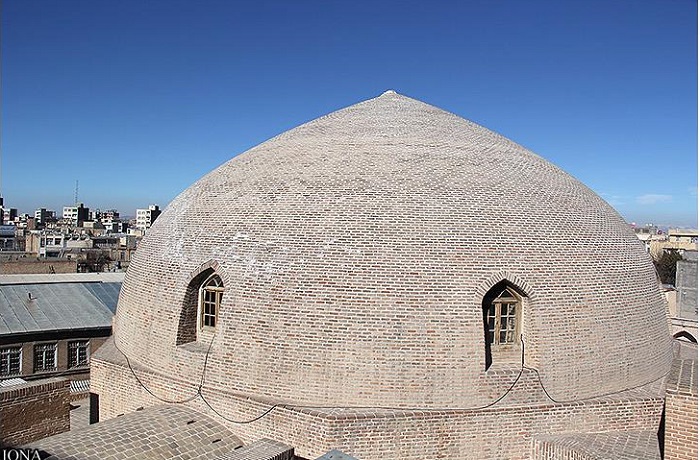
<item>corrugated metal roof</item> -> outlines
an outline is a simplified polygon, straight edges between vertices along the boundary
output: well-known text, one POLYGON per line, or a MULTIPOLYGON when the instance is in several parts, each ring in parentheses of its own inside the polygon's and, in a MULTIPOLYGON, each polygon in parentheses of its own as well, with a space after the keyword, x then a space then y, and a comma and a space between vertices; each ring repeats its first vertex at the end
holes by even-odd
POLYGON ((12 284, 0 285, 0 334, 17 334, 61 330, 110 327, 121 283, 71 282, 64 283, 20 284, 12 284))
POLYGON ((8 378, 10 379, 0 380, 0 388, 8 387, 27 383, 27 381, 21 378, 8 378))
POLYGON ((89 392, 90 386, 90 380, 75 380, 70 382, 70 393, 74 394, 75 393, 89 392))

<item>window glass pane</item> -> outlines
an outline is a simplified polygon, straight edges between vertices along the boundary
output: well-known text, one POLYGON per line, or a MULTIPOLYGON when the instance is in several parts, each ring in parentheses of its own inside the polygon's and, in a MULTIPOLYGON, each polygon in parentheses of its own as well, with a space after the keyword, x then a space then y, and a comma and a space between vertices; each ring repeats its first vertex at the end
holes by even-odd
POLYGON ((201 325, 208 327, 215 327, 217 314, 219 309, 223 292, 223 283, 220 277, 215 275, 208 279, 202 287, 201 290, 200 305, 201 325))
POLYGON ((21 368, 21 347, 10 347, 6 348, 0 349, 0 376, 8 376, 20 374, 21 368))
POLYGON ((69 368, 80 367, 89 365, 89 341, 75 341, 73 342, 69 342, 68 347, 68 364, 69 368))
POLYGON ((56 370, 56 344, 40 344, 34 346, 34 371, 37 372, 56 370))
POLYGON ((520 303, 516 295, 505 287, 492 302, 487 311, 486 324, 489 334, 488 338, 494 344, 511 344, 516 342, 517 322, 517 314, 520 303))

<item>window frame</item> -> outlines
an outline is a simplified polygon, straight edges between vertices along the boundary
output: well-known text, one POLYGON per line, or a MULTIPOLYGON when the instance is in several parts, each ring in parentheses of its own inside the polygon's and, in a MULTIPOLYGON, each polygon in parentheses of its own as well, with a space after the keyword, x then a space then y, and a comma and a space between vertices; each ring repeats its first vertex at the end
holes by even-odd
POLYGON ((225 290, 222 278, 217 273, 213 273, 200 284, 198 295, 198 320, 199 330, 206 331, 211 331, 215 330, 218 323, 218 317, 221 306, 223 294, 225 290), (213 299, 208 298, 209 295, 213 296, 213 299), (213 309, 213 313, 210 311, 213 309))
POLYGON ((48 372, 54 372, 58 370, 57 361, 57 343, 53 342, 54 343, 40 343, 34 345, 34 352, 33 369, 35 373, 48 372), (53 357, 53 366, 50 368, 46 366, 48 355, 49 357, 52 351, 53 357), (39 360, 38 356, 42 356, 39 360), (37 353, 40 352, 40 355, 37 353))
POLYGON ((67 358, 68 369, 73 369, 89 367, 90 361, 90 340, 76 340, 74 341, 69 341, 67 347, 68 351, 67 358), (80 363, 80 349, 84 350, 85 358, 84 362, 80 363))
POLYGON ((22 346, 10 346, 0 348, 0 377, 10 377, 22 375, 22 346), (11 355, 16 353, 17 371, 12 373, 12 357, 11 355), (6 366, 7 371, 3 373, 3 371, 6 366))
POLYGON ((513 289, 506 285, 500 294, 491 301, 487 313, 487 324, 489 335, 489 345, 495 350, 508 349, 519 345, 519 338, 521 327, 522 298, 513 289), (509 328, 507 322, 504 328, 504 318, 513 318, 513 327, 509 328), (503 307, 513 305, 512 312, 503 313, 503 307), (490 325, 491 311, 493 307, 493 315, 494 321, 492 330, 490 325), (508 332, 512 333, 510 340, 508 336, 508 332), (501 340, 502 335, 505 334, 505 339, 501 340), (503 295, 507 292, 509 297, 503 295))

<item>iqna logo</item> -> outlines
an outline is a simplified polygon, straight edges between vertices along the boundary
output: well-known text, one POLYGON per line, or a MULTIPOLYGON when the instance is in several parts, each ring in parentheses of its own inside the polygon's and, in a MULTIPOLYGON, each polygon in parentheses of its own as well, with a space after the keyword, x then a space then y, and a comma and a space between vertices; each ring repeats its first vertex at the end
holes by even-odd
POLYGON ((49 455, 43 457, 38 449, 20 448, 5 448, 0 450, 2 455, 0 457, 1 460, 42 460, 49 455))

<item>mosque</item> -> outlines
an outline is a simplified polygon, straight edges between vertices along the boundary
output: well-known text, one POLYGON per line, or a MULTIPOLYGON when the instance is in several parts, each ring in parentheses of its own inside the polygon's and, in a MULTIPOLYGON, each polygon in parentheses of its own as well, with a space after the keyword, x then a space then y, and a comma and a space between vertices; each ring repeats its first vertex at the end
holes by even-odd
POLYGON ((156 221, 131 262, 119 299, 113 337, 92 357, 91 390, 100 421, 167 404, 216 420, 245 444, 265 437, 294 447, 299 458, 314 458, 336 448, 358 459, 593 459, 595 448, 619 458, 659 458, 659 436, 666 386, 675 356, 664 302, 651 260, 625 221, 599 196, 556 166, 503 136, 431 105, 388 91, 381 95, 314 120, 254 147, 211 172, 180 194, 156 221))

